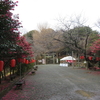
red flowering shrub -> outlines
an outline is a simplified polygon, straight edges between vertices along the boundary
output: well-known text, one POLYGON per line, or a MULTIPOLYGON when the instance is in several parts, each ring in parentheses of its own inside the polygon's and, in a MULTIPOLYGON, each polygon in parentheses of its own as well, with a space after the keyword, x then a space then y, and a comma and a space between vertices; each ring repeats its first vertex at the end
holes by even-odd
POLYGON ((95 41, 90 48, 91 48, 91 52, 94 53, 98 53, 100 50, 100 39, 99 39, 95 41))
POLYGON ((0 0, 0 60, 3 60, 5 64, 4 68, 6 68, 6 66, 9 67, 9 65, 8 65, 10 60, 13 59, 21 58, 26 57, 31 57, 33 53, 31 50, 31 48, 30 44, 26 41, 25 40, 23 37, 20 37, 20 33, 18 29, 18 28, 22 27, 20 21, 19 23, 19 19, 18 15, 13 15, 12 10, 14 10, 14 7, 17 6, 18 1, 14 2, 13 0, 0 0))
POLYGON ((21 36, 18 40, 17 44, 22 47, 22 51, 23 51, 21 55, 22 59, 24 57, 33 57, 33 54, 31 44, 27 42, 24 36, 21 36))
POLYGON ((10 52, 16 52, 16 48, 18 48, 18 45, 17 47, 16 43, 20 35, 20 33, 18 29, 19 28, 21 27, 20 23, 21 24, 18 19, 18 15, 14 15, 16 16, 14 17, 12 12, 10 11, 15 9, 13 8, 16 6, 17 6, 18 1, 14 2, 11 0, 0 0, 0 58, 3 59, 7 57, 8 59, 8 57, 12 57, 13 56, 14 58, 14 54, 10 52))

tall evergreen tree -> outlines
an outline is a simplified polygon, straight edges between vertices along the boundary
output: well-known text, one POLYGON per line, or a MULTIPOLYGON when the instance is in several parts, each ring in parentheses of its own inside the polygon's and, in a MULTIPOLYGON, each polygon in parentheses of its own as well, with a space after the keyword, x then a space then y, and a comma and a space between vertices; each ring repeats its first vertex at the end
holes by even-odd
POLYGON ((14 7, 17 6, 18 1, 14 2, 11 0, 0 0, 0 56, 1 60, 2 58, 11 56, 11 52, 15 52, 15 48, 19 46, 16 45, 16 43, 19 37, 20 33, 18 30, 18 28, 22 27, 19 25, 21 24, 18 19, 18 15, 13 16, 13 13, 10 11, 14 10, 14 7))

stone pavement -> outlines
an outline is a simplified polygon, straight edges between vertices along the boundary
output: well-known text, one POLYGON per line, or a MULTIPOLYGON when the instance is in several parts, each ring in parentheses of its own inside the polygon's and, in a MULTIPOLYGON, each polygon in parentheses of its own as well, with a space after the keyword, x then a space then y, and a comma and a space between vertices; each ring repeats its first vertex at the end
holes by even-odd
POLYGON ((0 100, 100 100, 100 72, 95 72, 97 73, 96 75, 94 71, 90 71, 85 69, 74 68, 74 69, 71 67, 62 67, 58 65, 48 64, 50 65, 38 65, 38 69, 36 72, 36 74, 29 74, 25 76, 25 80, 26 84, 24 85, 23 86, 23 90, 15 90, 15 86, 3 97, 0 100))

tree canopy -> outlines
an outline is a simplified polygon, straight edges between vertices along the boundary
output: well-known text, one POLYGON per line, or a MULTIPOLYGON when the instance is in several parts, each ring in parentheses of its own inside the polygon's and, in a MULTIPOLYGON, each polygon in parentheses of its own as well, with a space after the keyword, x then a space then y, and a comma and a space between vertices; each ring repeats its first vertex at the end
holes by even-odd
MULTIPOLYGON (((22 27, 20 22, 19 21, 19 17, 17 13, 17 15, 13 15, 12 10, 14 10, 15 6, 17 6, 18 1, 15 2, 11 0, 0 0, 0 51, 1 49, 0 55, 0 59, 13 58, 19 57, 18 56, 19 52, 20 52, 20 54, 24 52, 22 51, 26 49, 22 49, 26 47, 20 47, 22 46, 24 45, 20 45, 19 40, 21 40, 20 33, 20 31, 18 29, 22 27)), ((25 40, 23 44, 25 43, 26 44, 25 40)), ((28 50, 27 52, 29 52, 28 50)))

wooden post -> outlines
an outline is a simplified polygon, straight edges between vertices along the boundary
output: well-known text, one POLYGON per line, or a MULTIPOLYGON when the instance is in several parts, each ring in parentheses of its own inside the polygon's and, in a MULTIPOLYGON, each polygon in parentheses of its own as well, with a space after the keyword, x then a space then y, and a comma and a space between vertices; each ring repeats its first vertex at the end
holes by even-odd
POLYGON ((46 63, 46 54, 44 55, 45 57, 45 65, 46 63))
MULTIPOLYGON (((72 50, 72 62, 73 61, 73 52, 72 50)), ((74 68, 74 62, 73 62, 72 63, 72 67, 74 68)))
POLYGON ((79 53, 78 55, 78 69, 79 67, 79 53))
POLYGON ((1 73, 3 72, 0 72, 0 85, 1 83, 1 78, 2 74, 1 73))
POLYGON ((53 54, 53 64, 55 64, 54 53, 53 54))

